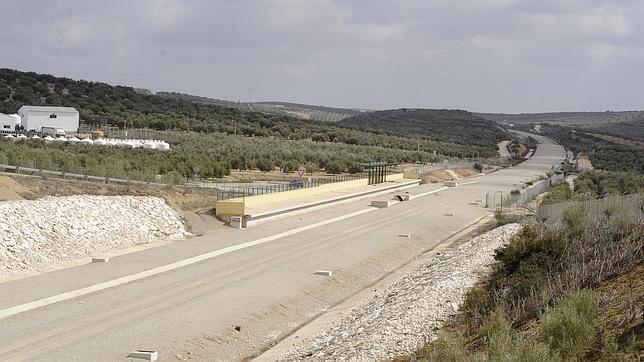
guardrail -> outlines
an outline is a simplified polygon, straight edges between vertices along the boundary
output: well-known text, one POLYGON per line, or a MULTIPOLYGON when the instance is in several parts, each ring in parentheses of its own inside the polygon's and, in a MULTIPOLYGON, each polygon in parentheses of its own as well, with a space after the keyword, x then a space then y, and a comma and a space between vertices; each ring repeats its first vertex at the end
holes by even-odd
POLYGON ((7 171, 18 174, 26 174, 57 177, 65 178, 106 183, 125 184, 136 184, 157 186, 161 187, 169 185, 162 183, 149 182, 107 177, 79 174, 75 173, 32 168, 0 164, 0 172, 7 172, 7 171))

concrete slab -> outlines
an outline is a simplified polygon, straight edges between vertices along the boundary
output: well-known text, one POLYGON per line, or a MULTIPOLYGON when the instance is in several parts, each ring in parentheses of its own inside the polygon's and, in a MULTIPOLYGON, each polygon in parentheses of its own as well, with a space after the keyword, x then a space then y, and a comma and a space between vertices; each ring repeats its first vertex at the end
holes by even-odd
POLYGON ((321 270, 319 271, 314 272, 314 275, 331 276, 334 274, 332 273, 334 272, 330 271, 321 270))
POLYGON ((381 208, 386 208, 392 205, 393 203, 394 202, 389 200, 385 201, 382 201, 374 200, 372 201, 371 202, 371 206, 381 208))
POLYGON ((147 350, 136 350, 131 352, 130 352, 127 357, 151 361, 156 361, 158 358, 158 353, 157 351, 147 350))

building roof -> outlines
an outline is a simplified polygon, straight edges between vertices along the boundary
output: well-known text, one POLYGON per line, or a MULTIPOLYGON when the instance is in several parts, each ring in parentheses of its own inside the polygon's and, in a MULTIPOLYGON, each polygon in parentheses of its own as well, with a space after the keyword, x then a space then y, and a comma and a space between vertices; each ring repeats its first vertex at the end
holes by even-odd
POLYGON ((69 112, 78 113, 78 112, 75 108, 71 107, 64 107, 42 106, 29 106, 25 105, 25 106, 20 107, 19 112, 26 111, 32 111, 53 112, 69 112))

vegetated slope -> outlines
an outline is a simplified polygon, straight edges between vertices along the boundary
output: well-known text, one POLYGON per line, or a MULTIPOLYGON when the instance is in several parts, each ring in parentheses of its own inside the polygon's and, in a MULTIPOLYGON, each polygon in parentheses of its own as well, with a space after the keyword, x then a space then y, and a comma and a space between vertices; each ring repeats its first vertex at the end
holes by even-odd
POLYGON ((642 118, 632 121, 620 122, 590 127, 585 128, 585 131, 592 133, 597 133, 641 141, 644 141, 644 115, 642 118))
POLYGON ((471 145, 494 149, 499 141, 512 138, 495 123, 463 110, 431 109, 398 109, 372 112, 357 115, 339 122, 345 126, 363 130, 367 129, 379 131, 383 133, 400 134, 416 137, 424 137, 458 144, 471 145))
MULTIPOLYGON (((78 108, 82 121, 91 124, 110 124, 123 127, 127 122, 128 128, 147 127, 159 130, 193 131, 207 133, 221 133, 289 140, 313 140, 317 142, 330 142, 354 145, 374 145, 401 150, 417 151, 419 140, 421 153, 437 150, 440 155, 460 155, 469 150, 461 144, 444 142, 427 137, 413 137, 393 134, 385 135, 367 130, 358 130, 340 126, 336 123, 310 121, 279 114, 270 114, 245 110, 217 104, 205 104, 202 98, 198 101, 153 95, 133 88, 83 80, 79 81, 42 74, 0 68, 0 113, 15 113, 23 104, 36 105, 69 106, 78 108)), ((482 156, 491 156, 490 148, 474 150, 482 156)), ((417 161, 428 160, 428 154, 418 153, 417 161)))
POLYGON ((303 104, 284 102, 235 102, 174 92, 157 92, 156 95, 167 98, 173 99, 184 100, 204 104, 211 104, 235 108, 249 111, 269 113, 280 114, 302 119, 309 119, 317 121, 336 122, 353 115, 361 113, 360 110, 303 104))
POLYGON ((253 103, 246 103, 245 105, 249 107, 257 107, 258 110, 263 110, 275 112, 283 112, 297 117, 319 121, 330 122, 337 122, 354 115, 362 113, 362 111, 353 109, 339 108, 311 105, 285 102, 257 102, 253 103))
POLYGON ((532 124, 544 122, 571 126, 588 127, 622 122, 635 121, 644 119, 644 111, 620 111, 616 112, 608 111, 606 112, 561 112, 539 113, 506 114, 502 113, 475 113, 476 115, 486 119, 498 122, 507 122, 517 124, 532 124))
POLYGON ((573 360, 638 361, 644 346, 642 335, 642 302, 644 298, 644 284, 641 277, 642 270, 644 234, 641 225, 617 219, 608 212, 589 223, 585 221, 583 209, 574 208, 564 213, 565 227, 556 227, 545 224, 529 225, 506 246, 496 250, 494 272, 468 293, 460 313, 438 339, 416 353, 415 359, 438 361, 504 360, 513 361, 564 361, 573 360))
MULTIPOLYGON (((594 168, 603 170, 614 171, 626 171, 640 173, 644 173, 644 148, 630 145, 617 144, 591 135, 584 132, 578 131, 565 126, 545 123, 540 128, 541 134, 551 138, 564 146, 576 154, 582 152, 588 155, 592 163, 594 168)), ((531 128, 526 125, 524 129, 531 128)))

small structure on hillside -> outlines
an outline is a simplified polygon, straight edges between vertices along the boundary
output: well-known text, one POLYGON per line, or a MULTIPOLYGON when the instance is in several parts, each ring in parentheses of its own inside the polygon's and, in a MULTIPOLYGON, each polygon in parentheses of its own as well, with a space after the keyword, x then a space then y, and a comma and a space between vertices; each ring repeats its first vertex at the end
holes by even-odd
POLYGON ((20 117, 16 115, 9 115, 0 113, 0 134, 10 134, 15 132, 16 127, 20 126, 20 117))
POLYGON ((69 107, 30 106, 24 106, 19 109, 18 113, 21 118, 22 125, 26 131, 30 131, 41 132, 43 127, 50 127, 58 129, 62 129, 66 132, 76 132, 79 127, 79 113, 75 108, 69 107))

